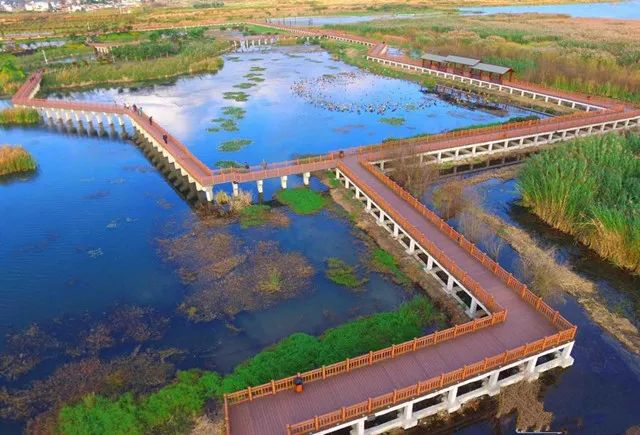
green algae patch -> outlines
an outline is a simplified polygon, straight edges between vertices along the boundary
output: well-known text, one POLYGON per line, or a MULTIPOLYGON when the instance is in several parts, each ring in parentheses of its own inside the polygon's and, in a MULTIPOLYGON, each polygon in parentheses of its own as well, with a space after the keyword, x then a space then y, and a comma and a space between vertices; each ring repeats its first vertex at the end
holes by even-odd
POLYGON ((285 189, 276 193, 276 198, 279 202, 288 206, 296 213, 304 215, 316 213, 327 205, 327 199, 321 194, 305 187, 299 187, 301 188, 285 189))
POLYGON ((218 151, 229 152, 233 152, 238 151, 244 147, 252 143, 252 140, 241 139, 232 140, 223 142, 218 146, 218 151))
POLYGON ((332 281, 340 285, 352 288, 359 288, 367 282, 367 278, 361 278, 357 275, 355 267, 348 264, 340 259, 331 257, 327 261, 326 277, 332 281))
POLYGON ((215 163, 216 167, 221 169, 232 168, 239 168, 243 166, 242 164, 236 161, 230 160, 220 160, 215 163))
POLYGON ((253 204, 242 209, 240 213, 240 224, 242 228, 247 228, 252 227, 261 226, 269 222, 271 209, 268 205, 253 204))
POLYGON ((383 249, 378 248, 373 251, 370 262, 373 269, 379 272, 392 275, 394 282, 395 282, 401 285, 407 286, 412 284, 411 280, 400 268, 395 258, 390 253, 383 249))

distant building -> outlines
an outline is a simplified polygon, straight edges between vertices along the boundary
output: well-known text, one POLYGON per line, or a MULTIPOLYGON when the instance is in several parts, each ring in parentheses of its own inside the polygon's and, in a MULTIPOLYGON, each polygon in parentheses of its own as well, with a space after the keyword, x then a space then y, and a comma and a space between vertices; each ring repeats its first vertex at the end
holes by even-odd
POLYGON ((428 53, 421 57, 423 67, 436 70, 448 72, 456 74, 494 82, 501 83, 507 76, 510 81, 512 78, 513 72, 512 68, 485 63, 478 59, 471 58, 453 55, 444 56, 428 53))

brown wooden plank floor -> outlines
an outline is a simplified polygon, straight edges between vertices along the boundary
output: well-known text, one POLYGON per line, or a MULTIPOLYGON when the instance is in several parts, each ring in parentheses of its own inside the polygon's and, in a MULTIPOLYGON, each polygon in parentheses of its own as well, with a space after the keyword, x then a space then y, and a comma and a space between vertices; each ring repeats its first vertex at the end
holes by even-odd
POLYGON ((324 380, 306 384, 304 393, 284 392, 231 406, 230 411, 231 430, 233 435, 284 434, 287 425, 299 422, 390 392, 459 368, 463 366, 553 334, 557 332, 550 322, 525 302, 492 273, 429 222, 412 207, 360 165, 354 157, 347 157, 344 161, 357 176, 385 198, 391 205, 486 289, 495 298, 496 302, 508 310, 507 320, 501 324, 465 335, 427 348, 324 380))

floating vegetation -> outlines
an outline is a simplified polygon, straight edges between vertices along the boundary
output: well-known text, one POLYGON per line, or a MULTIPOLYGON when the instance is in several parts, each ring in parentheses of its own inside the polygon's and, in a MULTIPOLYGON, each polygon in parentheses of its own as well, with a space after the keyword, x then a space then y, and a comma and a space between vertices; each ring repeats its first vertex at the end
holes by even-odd
POLYGON ((337 284, 353 288, 358 288, 365 284, 368 280, 365 278, 359 278, 355 272, 355 268, 342 260, 337 258, 329 258, 327 261, 326 277, 337 284))
POLYGON ((54 427, 59 409, 66 403, 76 402, 87 395, 99 394, 111 396, 126 392, 135 394, 142 393, 165 384, 175 373, 174 365, 166 361, 168 357, 177 353, 173 348, 161 351, 149 350, 142 352, 134 352, 131 356, 122 357, 109 361, 103 361, 96 357, 87 358, 80 361, 68 363, 58 368, 46 379, 32 382, 28 388, 11 390, 5 389, 0 392, 0 418, 14 420, 24 420, 37 417, 29 422, 27 433, 55 433, 54 427))
POLYGON ((256 204, 250 205, 244 208, 240 212, 240 223, 242 228, 246 228, 260 226, 267 224, 271 224, 279 226, 287 226, 289 223, 289 219, 285 214, 278 210, 276 210, 267 205, 256 204))
POLYGON ((326 206, 327 202, 327 198, 320 193, 305 187, 298 187, 300 188, 286 189, 282 190, 276 193, 276 198, 279 202, 288 206, 297 214, 312 214, 317 212, 326 206))
POLYGON ((211 122, 218 123, 218 127, 212 127, 207 130, 209 131, 216 132, 222 130, 229 132, 233 132, 238 131, 238 129, 236 121, 232 119, 222 118, 215 118, 211 120, 211 122))
POLYGON ((30 153, 20 146, 13 146, 5 145, 0 147, 0 176, 15 174, 34 171, 37 167, 35 160, 30 153))
POLYGON ((405 119, 401 117, 389 117, 385 118, 380 118, 378 122, 390 125, 399 126, 404 125, 405 121, 405 119))
POLYGON ((263 74, 259 73, 248 73, 243 76, 243 77, 249 79, 255 78, 259 78, 263 77, 263 74))
POLYGON ((231 140, 223 142, 218 146, 218 151, 229 152, 233 152, 238 151, 244 147, 252 143, 252 140, 240 139, 234 139, 236 140, 231 140))
POLYGON ((264 82, 265 80, 264 78, 260 77, 254 77, 247 79, 250 81, 258 83, 260 82, 264 82))
POLYGON ((102 350, 118 345, 130 343, 141 343, 162 338, 169 321, 148 307, 126 306, 119 306, 100 317, 86 315, 79 317, 62 317, 43 325, 32 324, 23 331, 7 335, 3 354, 0 358, 0 376, 13 381, 28 372, 45 360, 64 356, 74 357, 96 355, 102 350))
POLYGON ((266 69, 265 67, 253 66, 250 69, 250 71, 255 72, 259 72, 266 71, 266 69))
POLYGON ((236 161, 230 160, 220 160, 215 163, 215 167, 223 169, 226 168, 239 168, 244 166, 240 163, 236 161))
POLYGON ((224 92, 223 97, 224 99, 228 99, 233 100, 237 102, 244 102, 248 101, 248 99, 249 95, 244 92, 240 91, 227 91, 229 92, 224 92))
POLYGON ((0 125, 32 125, 39 124, 41 119, 37 110, 24 108, 7 108, 0 111, 0 125))
POLYGON ((418 110, 435 104, 435 99, 429 98, 422 95, 418 96, 416 100, 408 102, 398 99, 396 95, 381 95, 376 92, 361 92, 361 81, 366 80, 365 73, 347 72, 342 72, 335 74, 326 74, 313 79, 295 81, 291 88, 292 92, 314 106, 336 112, 363 113, 375 113, 382 115, 390 111, 405 110, 405 111, 418 110))
POLYGON ((400 268, 395 258, 388 252, 377 247, 372 253, 370 263, 374 270, 378 271, 378 272, 392 275, 394 282, 404 286, 408 286, 412 285, 412 281, 400 268))
POLYGON ((257 85, 255 83, 247 82, 243 82, 232 86, 235 88, 244 89, 248 89, 257 85))
POLYGON ((256 246, 247 250, 241 249, 240 243, 227 234, 202 230, 191 233, 168 244, 173 260, 181 264, 188 264, 196 277, 192 284, 197 289, 179 306, 179 311, 193 321, 204 322, 234 315, 242 311, 262 309, 271 305, 276 301, 292 297, 305 288, 314 272, 310 264, 300 253, 282 253, 276 242, 258 242, 256 246))
POLYGON ((246 110, 240 107, 232 106, 226 106, 222 108, 222 110, 224 115, 232 117, 238 120, 243 119, 246 113, 246 110))

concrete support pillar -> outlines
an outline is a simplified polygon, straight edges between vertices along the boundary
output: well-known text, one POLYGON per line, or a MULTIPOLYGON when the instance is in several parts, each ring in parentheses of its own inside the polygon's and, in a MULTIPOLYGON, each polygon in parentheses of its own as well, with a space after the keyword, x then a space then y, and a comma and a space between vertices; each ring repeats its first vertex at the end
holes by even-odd
POLYGON ((429 256, 428 257, 427 263, 426 270, 429 271, 433 269, 434 261, 433 257, 429 256))
POLYGON ((80 117, 78 113, 79 112, 73 111, 73 114, 76 122, 79 123, 80 123, 80 117))
POLYGON ((488 395, 492 397, 498 394, 500 390, 498 383, 500 370, 495 370, 497 371, 492 372, 489 377, 487 383, 487 387, 488 395))
POLYGON ((237 197, 239 194, 239 184, 236 182, 232 182, 232 191, 233 197, 237 197))
POLYGON ((306 186, 310 185, 309 184, 310 176, 310 172, 307 172, 303 173, 303 184, 306 186))
POLYGON ((287 179, 289 178, 285 175, 286 176, 281 176, 280 179, 281 183, 281 187, 282 189, 286 189, 287 187, 287 179))
POLYGON ((348 189, 350 188, 350 184, 351 184, 348 178, 345 178, 345 188, 348 189))
POLYGON ((212 202, 214 198, 213 195, 213 186, 207 186, 209 187, 205 187, 204 191, 205 193, 206 199, 208 202, 212 202))
POLYGON ((414 403, 410 402, 399 411, 399 416, 402 421, 402 428, 406 430, 411 428, 417 426, 418 420, 413 417, 413 404, 414 403))
POLYGON ((107 121, 109 125, 113 125, 114 124, 112 115, 110 114, 106 114, 107 121))
POLYGON ((383 211, 381 210, 380 209, 380 213, 377 221, 378 225, 383 226, 385 221, 385 215, 383 211))
POLYGON ((85 112, 82 112, 84 116, 86 122, 88 125, 91 121, 89 114, 85 112))
POLYGON ((383 171, 384 171, 385 167, 385 163, 386 162, 382 161, 380 163, 380 170, 383 171))
POLYGON ((257 190, 259 194, 263 193, 263 180, 257 180, 256 182, 257 186, 257 190))
POLYGON ((470 318, 474 319, 477 311, 478 305, 476 299, 472 298, 471 300, 471 304, 468 310, 467 309, 467 314, 470 318))
POLYGON ((362 193, 360 189, 356 187, 355 195, 356 199, 359 199, 362 195, 362 193))
POLYGON ((447 411, 451 413, 457 411, 460 407, 461 406, 457 398, 458 387, 456 386, 449 390, 446 401, 447 409, 447 411))
POLYGON ((453 291, 454 279, 452 275, 448 275, 448 278, 446 286, 448 292, 450 292, 452 289, 453 291))
POLYGON ((393 236, 396 240, 399 236, 399 224, 398 226, 395 222, 393 225, 393 236))
POLYGON ((526 362, 526 363, 524 374, 524 379, 530 382, 537 379, 540 376, 536 372, 537 355, 526 362))
POLYGON ((372 201, 368 198, 367 197, 366 212, 370 212, 372 209, 372 201))
POLYGON ((561 358, 561 364, 563 368, 564 368, 568 367, 572 365, 574 361, 574 359, 571 355, 572 350, 574 345, 574 342, 572 342, 568 344, 562 349, 561 358))
POLYGON ((364 435, 365 433, 365 420, 363 419, 354 423, 350 432, 350 435, 364 435))
POLYGON ((407 254, 412 255, 415 253, 416 243, 412 238, 410 238, 408 250, 407 248, 406 252, 407 254))

